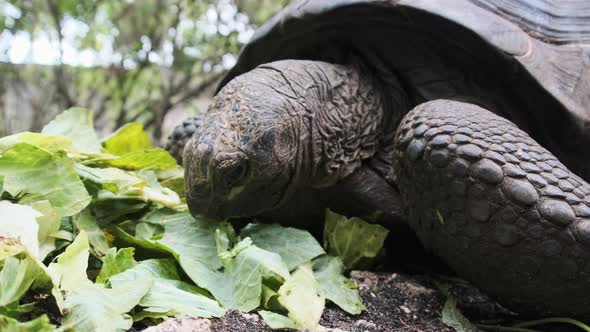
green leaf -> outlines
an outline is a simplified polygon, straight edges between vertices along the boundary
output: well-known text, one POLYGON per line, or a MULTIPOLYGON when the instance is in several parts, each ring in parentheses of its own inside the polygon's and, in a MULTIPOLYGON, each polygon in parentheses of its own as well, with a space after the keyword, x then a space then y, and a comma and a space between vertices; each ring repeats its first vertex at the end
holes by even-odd
POLYGON ((261 310, 257 311, 266 323, 271 329, 298 329, 297 325, 289 318, 280 314, 275 313, 270 311, 261 310))
POLYGON ((280 311, 284 309, 278 301, 279 294, 270 286, 263 282, 262 287, 262 295, 261 307, 265 309, 270 310, 280 311))
POLYGON ((38 234, 39 248, 39 255, 38 257, 40 261, 44 260, 47 255, 56 249, 55 243, 56 239, 55 234, 59 231, 61 223, 61 218, 57 210, 53 207, 49 201, 40 201, 32 204, 33 208, 42 214, 41 216, 37 217, 37 222, 39 226, 38 234))
POLYGON ((318 256, 325 254, 324 250, 314 237, 307 231, 288 227, 284 227, 277 224, 250 224, 239 233, 243 237, 250 237, 256 246, 269 251, 279 254, 287 266, 290 271, 298 266, 309 261, 318 256))
POLYGON ((139 201, 135 199, 109 199, 101 201, 102 200, 95 199, 90 207, 99 225, 107 225, 115 222, 119 222, 133 218, 148 208, 149 204, 148 202, 139 201))
POLYGON ((323 236, 324 240, 324 246, 331 255, 339 256, 347 269, 351 269, 355 267, 365 259, 376 257, 382 248, 389 231, 382 226, 375 224, 370 224, 359 218, 347 218, 327 210, 326 215, 324 232, 323 236), (357 240, 362 238, 362 241, 357 240))
POLYGON ((288 316, 295 324, 297 328, 315 330, 318 326, 322 314, 325 306, 325 298, 319 292, 319 285, 315 279, 311 268, 308 263, 297 268, 290 278, 280 288, 278 292, 279 296, 278 301, 288 310, 288 316))
POLYGON ((217 243, 227 242, 226 249, 232 235, 233 229, 226 223, 209 221, 204 219, 193 219, 189 213, 178 213, 162 217, 161 223, 164 227, 163 233, 151 239, 139 238, 127 233, 118 227, 117 234, 126 238, 143 247, 170 252, 177 260, 188 276, 199 286, 207 290, 227 308, 238 309, 245 311, 250 311, 260 306, 262 293, 262 283, 265 278, 285 279, 289 278, 289 271, 280 256, 252 245, 247 239, 237 244, 230 250, 221 254, 223 262, 218 255, 217 243))
POLYGON ((115 157, 108 157, 86 161, 85 164, 90 166, 109 167, 114 167, 129 170, 139 170, 144 169, 163 170, 177 167, 176 160, 166 151, 159 148, 141 151, 131 152, 121 156, 115 157))
POLYGON ((7 315, 16 317, 24 313, 32 310, 31 305, 19 305, 19 301, 31 287, 36 288, 43 288, 51 282, 43 264, 32 256, 25 246, 18 239, 0 236, 0 265, 2 269, 0 272, 0 315, 7 315))
POLYGON ((3 261, 2 269, 0 272, 0 308, 7 306, 12 303, 18 302, 22 298, 38 277, 44 274, 45 272, 40 266, 40 265, 31 258, 24 255, 20 255, 20 259, 14 256, 6 257, 3 261))
POLYGON ((480 330, 465 317, 457 307, 456 302, 453 297, 448 297, 443 307, 442 314, 442 322, 447 326, 452 328, 458 332, 476 332, 480 330))
POLYGON ((83 179, 93 182, 103 189, 96 194, 98 200, 112 200, 135 199, 147 202, 152 202, 169 207, 178 207, 181 203, 180 199, 176 193, 170 189, 162 187, 158 182, 156 175, 152 172, 147 170, 139 173, 130 172, 115 168, 93 168, 78 164, 76 167, 78 173, 83 179))
POLYGON ((60 135, 71 139, 73 145, 78 151, 89 154, 98 154, 101 150, 100 142, 94 130, 93 121, 93 115, 91 111, 83 108, 76 107, 74 108, 70 108, 59 115, 42 129, 42 134, 51 135, 60 135))
POLYGON ((134 257, 133 258, 135 249, 131 247, 129 248, 123 248, 118 250, 115 248, 110 248, 107 252, 103 259, 103 265, 96 280, 97 283, 105 283, 112 276, 120 273, 132 268, 138 264, 134 257))
POLYGON ((208 290, 223 303, 231 300, 231 290, 225 275, 219 271, 222 265, 217 253, 215 237, 217 229, 231 227, 226 223, 200 219, 195 220, 189 213, 176 213, 166 216, 162 216, 161 223, 164 227, 163 233, 155 238, 141 238, 127 232, 116 226, 112 228, 115 234, 122 239, 141 247, 157 251, 164 251, 173 255, 186 273, 198 286, 208 290))
POLYGON ((143 297, 139 303, 143 308, 144 313, 139 315, 136 319, 145 317, 158 318, 170 316, 217 317, 221 317, 225 312, 216 301, 207 297, 205 291, 199 288, 180 281, 174 260, 168 259, 152 259, 141 262, 137 265, 123 272, 111 277, 108 281, 114 286, 120 286, 131 285, 137 281, 146 280, 151 280, 153 283, 148 293, 143 297))
POLYGON ((92 249, 93 254, 97 257, 103 257, 110 248, 110 246, 108 242, 104 232, 98 225, 96 219, 92 214, 90 210, 86 209, 79 214, 73 217, 73 222, 78 230, 83 230, 88 235, 88 239, 92 249))
MULTIPOLYGON (((289 272, 287 267, 278 254, 267 251, 252 245, 248 245, 247 247, 239 251, 235 257, 224 259, 224 267, 226 272, 227 280, 231 285, 232 290, 230 299, 221 302, 227 307, 242 311, 250 311, 259 307, 262 299, 262 285, 263 279, 270 278, 280 278, 283 280, 289 279, 289 272)), ((235 246, 240 248, 240 242, 235 246)))
POLYGON ((34 146, 49 152, 65 151, 76 155, 80 154, 73 146, 71 139, 58 135, 49 135, 38 133, 25 132, 17 134, 1 138, 0 139, 0 152, 5 151, 19 143, 27 143, 34 146))
POLYGON ((43 315, 33 320, 25 322, 20 322, 12 318, 0 315, 0 330, 4 332, 51 332, 56 331, 55 325, 51 324, 47 315, 43 315))
POLYGON ((161 318, 185 316, 207 318, 218 317, 222 317, 225 312, 218 302, 204 295, 197 293, 198 288, 181 281, 161 279, 156 279, 149 292, 142 299, 139 304, 143 309, 143 313, 139 317, 161 318))
POLYGON ((5 177, 4 189, 15 197, 21 197, 20 202, 24 204, 31 204, 39 201, 48 200, 61 216, 70 216, 78 213, 88 205, 91 199, 75 171, 73 162, 65 156, 63 152, 51 153, 26 143, 20 143, 5 151, 0 157, 0 175, 5 177))
POLYGON ((167 187, 177 193, 181 199, 185 199, 185 190, 184 169, 178 166, 176 168, 172 168, 164 170, 156 171, 157 177, 163 187, 167 187))
POLYGON ((57 257, 57 262, 53 262, 47 267, 53 281, 54 286, 60 290, 69 293, 76 291, 91 283, 87 278, 86 271, 88 265, 89 251, 89 244, 86 232, 80 231, 75 240, 68 246, 64 252, 57 257))
POLYGON ((365 308, 358 293, 358 285, 352 280, 343 276, 345 268, 340 258, 329 256, 322 256, 313 261, 314 276, 318 283, 320 294, 337 305, 348 313, 355 315, 360 314, 365 308))
MULTIPOLYGON (((150 238, 146 238, 137 234, 133 234, 128 232, 124 229, 120 227, 122 225, 115 225, 109 229, 113 234, 116 238, 126 243, 145 249, 154 253, 157 255, 168 254, 174 254, 174 252, 165 246, 160 244, 156 242, 150 238)), ((139 227, 140 223, 136 226, 139 227)))
POLYGON ((104 147, 109 153, 120 156, 132 152, 142 151, 153 148, 150 138, 145 132, 141 123, 133 122, 134 123, 129 123, 120 128, 102 143, 104 147))
POLYGON ((62 329, 66 330, 71 328, 80 331, 86 331, 107 332, 123 330, 127 330, 131 327, 133 322, 131 318, 127 313, 139 303, 149 290, 153 284, 149 281, 137 281, 132 284, 128 284, 123 287, 115 287, 109 289, 97 284, 88 283, 79 288, 74 292, 67 296, 65 303, 66 314, 62 323, 62 329))
MULTIPOLYGON (((159 279, 180 280, 180 277, 175 260, 170 258, 166 258, 162 259, 150 259, 139 262, 139 263, 134 260, 135 264, 121 272, 109 277, 109 282, 113 283, 114 282, 129 281, 147 279, 159 279)), ((128 250, 133 248, 124 248, 128 250)))
POLYGON ((94 168, 85 166, 81 164, 76 164, 75 167, 78 174, 81 178, 87 181, 90 181, 96 184, 101 188, 115 193, 126 192, 132 187, 141 188, 147 185, 145 181, 136 176, 132 173, 116 168, 94 168))
POLYGON ((222 263, 217 254, 215 235, 216 231, 223 223, 202 219, 195 219, 188 213, 180 213, 166 217, 162 222, 164 225, 164 232, 162 237, 154 242, 166 247, 177 257, 181 265, 197 285, 208 288, 200 285, 199 281, 200 277, 189 273, 192 269, 190 262, 200 263, 204 264, 214 271, 222 267, 222 263))
POLYGON ((59 306, 66 314, 64 318, 62 328, 66 330, 71 328, 81 331, 113 331, 131 328, 132 320, 126 313, 135 307, 152 286, 151 282, 138 282, 123 288, 113 287, 113 289, 108 289, 99 284, 93 284, 86 276, 89 254, 89 245, 87 235, 81 230, 74 242, 66 248, 65 252, 58 256, 56 263, 51 263, 48 268, 54 284, 53 294, 59 306), (65 294, 65 300, 61 295, 65 294))

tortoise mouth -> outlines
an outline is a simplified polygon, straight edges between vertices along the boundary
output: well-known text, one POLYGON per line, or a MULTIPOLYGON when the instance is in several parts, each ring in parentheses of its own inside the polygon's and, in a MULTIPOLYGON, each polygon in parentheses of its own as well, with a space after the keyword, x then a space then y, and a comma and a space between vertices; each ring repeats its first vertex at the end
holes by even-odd
POLYGON ((223 190, 221 194, 213 190, 210 183, 194 186, 189 189, 186 194, 188 207, 192 215, 199 215, 214 219, 243 218, 249 218, 259 216, 270 211, 277 209, 287 203, 291 197, 295 189, 296 176, 290 175, 287 182, 280 186, 278 190, 272 190, 269 188, 260 188, 261 194, 255 194, 256 190, 247 190, 248 183, 237 186, 235 186, 228 190, 223 190))

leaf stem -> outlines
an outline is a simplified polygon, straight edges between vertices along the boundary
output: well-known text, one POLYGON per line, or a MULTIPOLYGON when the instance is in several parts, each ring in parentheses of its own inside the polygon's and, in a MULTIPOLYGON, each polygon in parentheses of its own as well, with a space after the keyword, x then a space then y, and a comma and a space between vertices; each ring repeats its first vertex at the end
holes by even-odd
POLYGON ((590 332, 590 326, 587 325, 579 321, 572 318, 560 317, 551 317, 537 320, 523 322, 518 324, 515 324, 514 327, 519 327, 523 328, 545 324, 552 323, 563 323, 573 325, 581 329, 586 332, 590 332))

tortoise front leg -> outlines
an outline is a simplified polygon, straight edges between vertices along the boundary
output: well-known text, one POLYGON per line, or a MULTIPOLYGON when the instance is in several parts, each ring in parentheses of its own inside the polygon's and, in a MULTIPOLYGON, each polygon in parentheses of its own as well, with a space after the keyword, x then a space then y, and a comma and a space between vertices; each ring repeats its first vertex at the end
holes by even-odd
POLYGON ((419 105, 405 116, 396 134, 394 172, 404 201, 407 205, 410 225, 417 233, 424 245, 440 256, 461 275, 520 312, 590 317, 590 200, 590 186, 586 181, 569 171, 559 160, 511 122, 475 105, 446 100, 438 100, 419 105))
POLYGON ((181 124, 176 126, 173 131, 169 136, 165 146, 165 148, 177 161, 179 165, 183 165, 183 151, 186 144, 196 131, 203 123, 203 119, 199 116, 196 116, 185 119, 181 124))
POLYGON ((407 224, 403 209, 403 204, 399 191, 368 165, 364 165, 352 174, 340 180, 339 182, 332 186, 321 190, 319 196, 324 206, 328 207, 336 212, 349 216, 358 216, 381 224, 395 231, 396 227, 407 224))

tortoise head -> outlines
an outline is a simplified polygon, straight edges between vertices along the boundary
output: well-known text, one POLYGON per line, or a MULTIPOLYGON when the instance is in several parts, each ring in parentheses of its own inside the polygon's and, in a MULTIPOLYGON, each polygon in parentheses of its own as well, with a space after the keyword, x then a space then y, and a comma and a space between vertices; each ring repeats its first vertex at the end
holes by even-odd
POLYGON ((203 124, 187 144, 184 150, 184 163, 188 206, 193 215, 202 215, 213 218, 245 217, 259 215, 281 204, 288 194, 296 169, 296 161, 298 154, 298 144, 295 139, 299 137, 295 117, 289 117, 288 109, 291 103, 280 91, 270 86, 268 69, 257 69, 231 80, 215 97, 208 111, 203 124))

